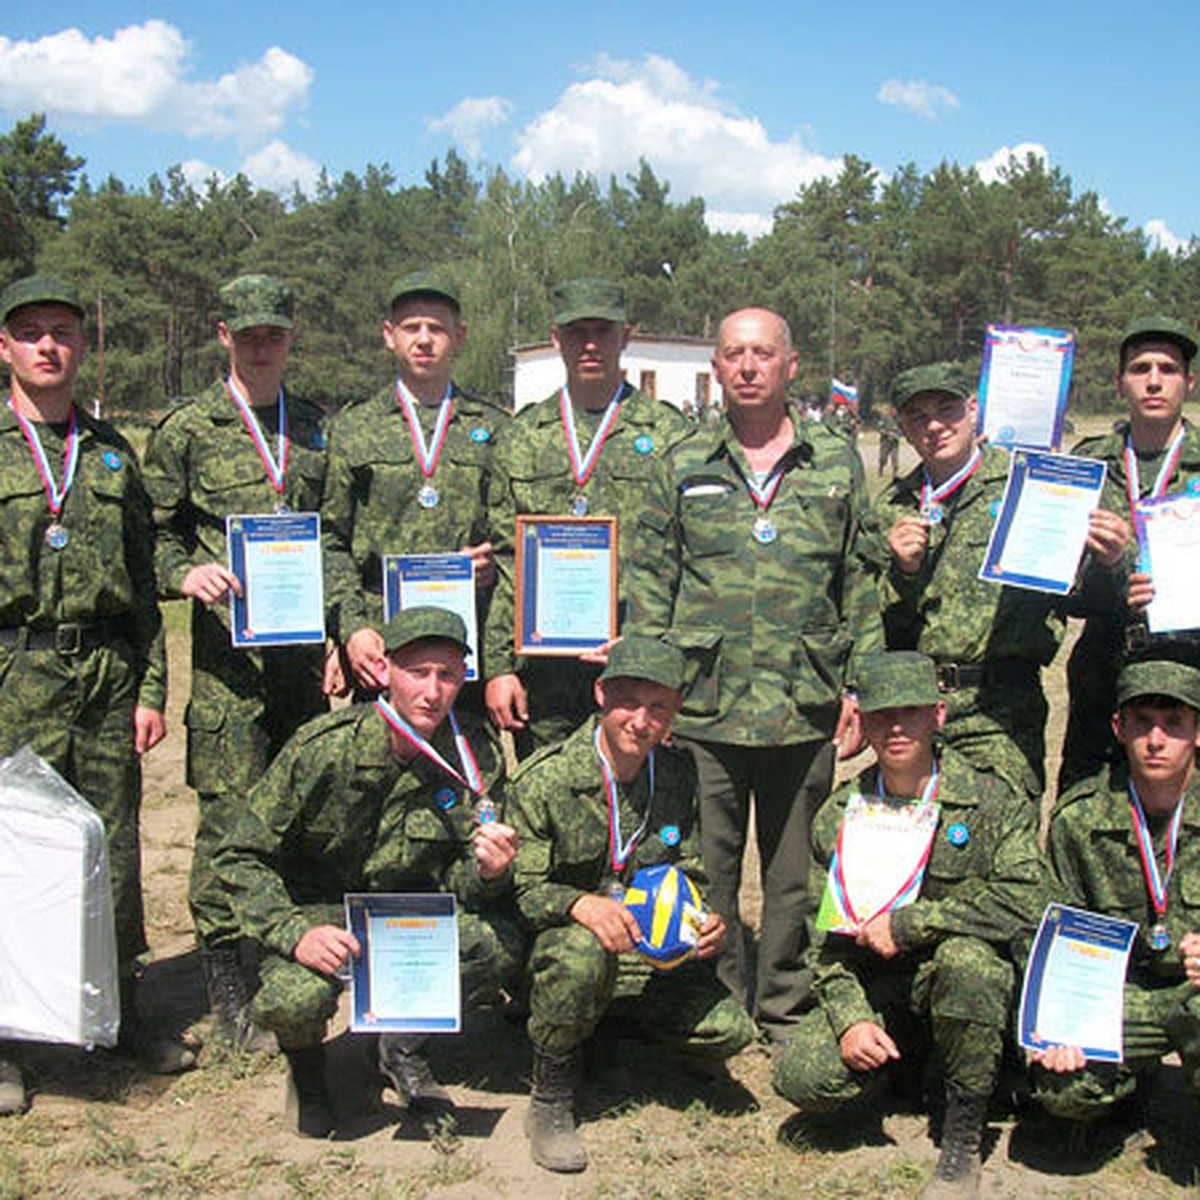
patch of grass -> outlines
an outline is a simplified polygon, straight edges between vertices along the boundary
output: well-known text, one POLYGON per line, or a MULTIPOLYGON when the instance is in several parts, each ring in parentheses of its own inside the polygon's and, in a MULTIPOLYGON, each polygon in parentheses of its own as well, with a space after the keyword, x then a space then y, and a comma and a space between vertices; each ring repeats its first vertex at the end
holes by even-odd
POLYGON ((21 1160, 12 1150, 6 1147, 0 1147, 0 1200, 21 1200, 27 1194, 25 1176, 21 1160))
POLYGON ((105 1167, 123 1170, 131 1168, 140 1162, 141 1156, 135 1141, 130 1135, 118 1133, 100 1116, 91 1108, 85 1114, 87 1141, 80 1152, 83 1165, 94 1167, 105 1167))

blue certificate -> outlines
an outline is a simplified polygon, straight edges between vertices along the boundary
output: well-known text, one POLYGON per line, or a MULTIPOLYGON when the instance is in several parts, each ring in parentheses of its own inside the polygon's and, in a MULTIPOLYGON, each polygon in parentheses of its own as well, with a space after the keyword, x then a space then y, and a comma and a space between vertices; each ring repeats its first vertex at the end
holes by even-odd
POLYGON ((1022 990, 1019 1021, 1019 1044, 1034 1051, 1058 1045, 1080 1046, 1089 1060, 1123 1062, 1123 1000, 1126 971, 1137 928, 1137 923, 1051 903, 1044 912, 1028 964, 1022 990))
POLYGON ((319 515, 311 513, 287 513, 281 514, 228 516, 226 520, 228 567, 241 583, 242 596, 230 593, 232 645, 240 648, 317 643, 325 641, 323 584, 319 515))
POLYGON ((383 609, 385 622, 404 609, 420 605, 430 605, 447 609, 459 615, 467 628, 467 641, 471 649, 466 658, 466 681, 479 679, 478 660, 478 633, 476 609, 476 589, 474 563, 469 555, 461 553, 431 553, 429 554, 385 555, 382 560, 383 582, 383 609))
POLYGON ((1073 585, 1086 542, 1089 513, 1098 507, 1107 469, 1102 461, 1019 449, 1013 456, 1005 492, 979 575, 982 580, 1055 594, 1067 594, 1073 585))
POLYGON ((585 518, 522 516, 517 517, 515 609, 515 651, 522 655, 576 655, 598 647, 616 636, 617 522, 615 517, 585 518))
POLYGON ((978 429, 994 444, 1009 448, 1020 446, 1035 449, 1056 450, 1060 448, 1073 365, 1075 338, 1074 332, 1048 328, 988 324, 986 333, 978 392, 978 429))
POLYGON ((455 897, 448 894, 347 894, 345 900, 347 927, 360 943, 361 953, 351 964, 351 1029, 356 1032, 456 1033, 461 1027, 459 949, 455 897))

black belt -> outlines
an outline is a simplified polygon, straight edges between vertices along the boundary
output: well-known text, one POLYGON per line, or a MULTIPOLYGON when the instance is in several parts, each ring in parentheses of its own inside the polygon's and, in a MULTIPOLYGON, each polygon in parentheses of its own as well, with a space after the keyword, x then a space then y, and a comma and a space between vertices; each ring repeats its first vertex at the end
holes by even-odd
POLYGON ((1040 668, 1037 664, 1024 660, 1010 658, 981 663, 960 663, 950 662, 940 663, 936 666, 939 691, 945 692, 999 685, 1033 684, 1040 679, 1040 668))
POLYGON ((9 627, 0 627, 0 646, 33 651, 52 650, 66 656, 83 654, 102 645, 109 639, 107 626, 102 623, 64 623, 48 629, 33 629, 27 626, 9 627))

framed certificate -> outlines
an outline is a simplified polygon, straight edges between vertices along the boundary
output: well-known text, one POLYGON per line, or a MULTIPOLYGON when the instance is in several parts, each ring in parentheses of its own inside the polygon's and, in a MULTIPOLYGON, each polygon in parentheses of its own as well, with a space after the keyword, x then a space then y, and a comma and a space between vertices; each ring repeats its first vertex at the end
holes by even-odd
POLYGON ((986 332, 978 394, 978 430, 994 444, 1008 448, 1019 446, 1035 449, 1060 450, 1073 365, 1075 333, 1051 328, 988 324, 986 332))
POLYGON ((1153 633, 1200 628, 1200 594, 1195 585, 1196 564, 1200 555, 1200 493, 1188 492, 1138 502, 1135 511, 1135 523, 1139 549, 1139 569, 1153 576, 1155 596, 1146 611, 1148 628, 1153 633))
POLYGON ((281 513, 257 515, 234 515, 226 518, 228 567, 241 583, 242 596, 230 592, 232 643, 235 649, 325 642, 323 582, 319 515, 314 513, 281 513))
POLYGON ((1056 594, 1066 594, 1072 588, 1085 545, 1090 511, 1098 509, 1107 467, 1102 461, 1019 449, 1014 453, 1004 496, 978 577, 986 581, 1056 594))
POLYGON ((466 659, 466 681, 479 679, 478 637, 474 564, 469 555, 460 553, 431 553, 429 554, 385 555, 382 560, 383 584, 383 613, 385 622, 404 609, 420 605, 430 605, 447 609, 460 615, 467 629, 467 640, 471 650, 466 659))
POLYGON ((456 902, 451 894, 353 894, 344 896, 347 927, 360 943, 361 955, 351 961, 351 1029, 356 1032, 455 1033, 461 1028, 459 953, 456 902))
POLYGON ((1026 971, 1022 992, 1019 1017, 1019 1043, 1025 1049, 1040 1050, 1057 1045, 1080 1046, 1090 1061, 1123 1062, 1123 1001, 1126 970, 1137 928, 1136 923, 1051 903, 1042 917, 1026 971))
POLYGON ((515 650, 517 654, 573 656, 591 650, 614 638, 617 631, 617 517, 517 516, 515 577, 515 650))

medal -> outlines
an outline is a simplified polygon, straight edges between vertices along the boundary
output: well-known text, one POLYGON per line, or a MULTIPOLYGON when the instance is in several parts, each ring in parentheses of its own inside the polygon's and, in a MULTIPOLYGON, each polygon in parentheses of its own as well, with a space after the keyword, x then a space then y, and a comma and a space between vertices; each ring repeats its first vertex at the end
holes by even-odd
POLYGON ((427 444, 418 415, 418 404, 401 381, 397 378, 396 391, 398 401, 408 426, 415 456, 426 482, 417 493, 417 500, 421 507, 428 509, 436 507, 440 499, 439 494, 430 482, 435 472, 446 438, 453 409, 452 385, 447 385, 446 393, 440 403, 431 439, 427 444))
POLYGON ((275 505, 273 510, 276 515, 285 515, 291 511, 286 504, 279 503, 275 505))
POLYGON ((777 529, 767 516, 759 516, 755 521, 753 527, 753 535, 756 541, 763 545, 768 545, 774 542, 778 536, 777 529))
POLYGON ((1161 952, 1170 947, 1170 936, 1164 922, 1168 901, 1168 891, 1175 862, 1178 834, 1183 808, 1182 794, 1176 805, 1167 830, 1165 854, 1165 871, 1160 872, 1148 824, 1142 804, 1131 778, 1128 785, 1131 813, 1145 878, 1156 919, 1148 934, 1152 950, 1161 952))
POLYGON ((1152 948, 1157 951, 1162 951, 1168 949, 1170 945, 1170 936, 1165 926, 1161 923, 1157 923, 1150 929, 1150 940, 1152 948))
POLYGON ((440 499, 438 491, 431 485, 427 483, 420 488, 417 495, 418 502, 423 508, 430 509, 437 506, 440 499))
MULTIPOLYGON (((11 394, 8 403, 33 455, 36 467, 43 483, 52 517, 57 518, 60 514, 75 477, 79 458, 79 441, 75 407, 72 406, 64 450, 64 460, 61 484, 56 484, 51 473, 50 466, 37 429, 19 410, 11 394)), ((46 545, 52 549, 61 550, 68 544, 69 536, 65 528, 53 519, 44 534, 46 545)))
POLYGON ((964 465, 941 484, 935 487, 926 468, 920 496, 920 515, 931 524, 938 524, 945 519, 946 511, 942 501, 948 500, 962 487, 978 468, 982 460, 980 449, 976 446, 964 465))
MULTIPOLYGON (((466 737, 460 728, 452 709, 447 717, 462 770, 457 769, 422 735, 401 716, 386 699, 379 697, 374 702, 374 706, 390 728, 416 750, 457 782, 479 797, 484 796, 484 786, 475 756, 466 737)), ((441 788, 435 794, 435 803, 444 808, 452 807, 457 798, 452 788, 441 788)))
MULTIPOLYGON (((576 431, 573 405, 566 387, 562 388, 560 394, 560 417, 564 431, 572 474, 578 487, 582 489, 587 483, 598 459, 603 445, 617 418, 624 386, 623 380, 618 385, 603 414, 586 453, 581 455, 576 431)), ((589 510, 588 502, 585 496, 581 493, 576 496, 572 506, 572 514, 577 517, 586 516, 589 510)))
POLYGON ((945 515, 943 507, 939 504, 935 502, 928 502, 921 505, 921 516, 931 524, 938 524, 943 520, 945 515))
POLYGON ((60 523, 53 522, 47 526, 44 535, 45 545, 54 550, 61 550, 65 548, 69 541, 69 533, 60 523))
POLYGON ((594 749, 600 763, 607 801, 608 813, 610 861, 614 875, 619 876, 649 823, 654 800, 655 784, 655 754, 651 748, 646 761, 648 775, 648 798, 645 812, 641 822, 626 841, 622 841, 618 803, 619 795, 616 777, 601 748, 600 739, 600 729, 597 725, 593 737, 594 749))
POLYGON ((577 517, 582 517, 587 515, 589 506, 586 496, 580 494, 575 497, 572 504, 572 514, 577 517))
POLYGON ((289 448, 287 412, 284 392, 281 386, 277 398, 277 456, 273 456, 253 409, 234 383, 232 377, 226 377, 225 384, 227 392, 237 408, 251 437, 269 480, 277 494, 282 494, 285 487, 289 448))

